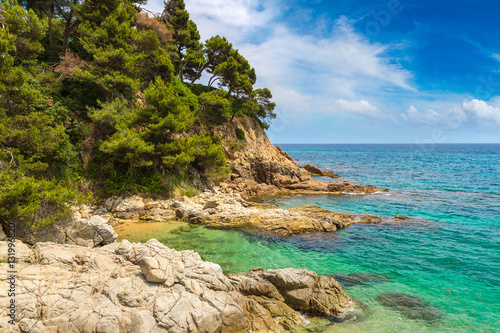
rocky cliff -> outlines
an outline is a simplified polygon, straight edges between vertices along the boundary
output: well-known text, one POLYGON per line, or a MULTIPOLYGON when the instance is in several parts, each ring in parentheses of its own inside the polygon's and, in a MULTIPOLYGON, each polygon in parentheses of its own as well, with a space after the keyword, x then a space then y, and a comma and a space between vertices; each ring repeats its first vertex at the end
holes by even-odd
MULTIPOLYGON (((244 115, 220 127, 216 130, 216 134, 222 138, 226 156, 231 166, 230 184, 236 188, 241 187, 240 184, 244 184, 250 187, 260 184, 280 186, 286 184, 299 182, 307 173, 306 171, 301 169, 289 155, 273 145, 257 121, 244 115), (238 136, 238 131, 244 132, 244 139, 238 136)), ((262 185, 262 189, 267 188, 262 185)))
POLYGON ((369 185, 356 185, 346 181, 328 182, 312 179, 312 175, 334 178, 339 178, 340 176, 320 169, 311 165, 307 165, 303 169, 290 156, 279 147, 272 144, 258 122, 250 117, 244 115, 230 122, 219 127, 214 131, 222 140, 226 156, 231 167, 231 173, 228 181, 219 185, 223 188, 236 191, 246 197, 268 194, 301 193, 329 193, 339 194, 343 192, 356 193, 372 193, 381 190, 369 185))

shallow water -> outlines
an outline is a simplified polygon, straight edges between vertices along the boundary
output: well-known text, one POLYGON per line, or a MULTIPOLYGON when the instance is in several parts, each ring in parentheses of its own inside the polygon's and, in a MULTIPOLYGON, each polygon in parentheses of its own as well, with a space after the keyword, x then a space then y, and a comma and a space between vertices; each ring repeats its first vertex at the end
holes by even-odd
POLYGON ((347 323, 333 323, 313 319, 309 330, 322 332, 500 332, 500 145, 447 145, 427 147, 404 145, 282 145, 283 149, 302 164, 311 163, 340 174, 350 181, 390 189, 389 193, 343 196, 300 196, 292 198, 272 198, 267 201, 286 207, 307 204, 315 204, 327 209, 356 213, 367 213, 385 216, 403 215, 423 218, 427 221, 396 224, 355 225, 335 233, 314 233, 283 238, 249 234, 232 230, 216 230, 193 226, 187 231, 174 233, 158 231, 155 237, 170 247, 180 250, 193 249, 199 252, 203 258, 220 264, 226 272, 245 272, 254 267, 275 268, 293 267, 310 269, 322 274, 354 273, 384 275, 388 281, 345 288, 347 295, 366 303, 368 310, 361 320, 347 323), (376 301, 377 296, 386 293, 404 293, 418 297, 442 313, 442 317, 433 321, 411 319, 389 307, 385 307, 376 301))

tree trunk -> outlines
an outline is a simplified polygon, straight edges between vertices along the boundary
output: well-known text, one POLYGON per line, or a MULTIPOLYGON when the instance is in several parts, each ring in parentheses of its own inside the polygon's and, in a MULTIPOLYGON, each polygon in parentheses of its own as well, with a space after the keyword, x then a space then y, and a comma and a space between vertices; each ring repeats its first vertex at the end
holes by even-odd
POLYGON ((70 33, 73 28, 72 21, 73 15, 72 17, 72 12, 71 10, 69 17, 66 22, 63 37, 62 55, 64 56, 66 53, 68 45, 70 33))
POLYGON ((232 122, 234 118, 237 111, 238 103, 236 99, 235 102, 233 112, 231 117, 230 122, 232 122))
POLYGON ((53 46, 53 38, 52 23, 53 5, 53 0, 48 0, 47 4, 48 14, 48 26, 49 44, 50 48, 54 47, 53 46))

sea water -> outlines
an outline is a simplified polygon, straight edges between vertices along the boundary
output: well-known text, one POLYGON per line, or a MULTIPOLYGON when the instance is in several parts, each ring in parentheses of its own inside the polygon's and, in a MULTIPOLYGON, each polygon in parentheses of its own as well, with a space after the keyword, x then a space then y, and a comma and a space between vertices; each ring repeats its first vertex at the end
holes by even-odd
POLYGON ((181 250, 194 248, 203 258, 220 264, 225 272, 245 272, 254 267, 261 266, 266 269, 291 267, 304 268, 323 274, 357 273, 384 277, 366 284, 345 286, 346 295, 364 302, 366 311, 356 320, 345 323, 333 323, 312 319, 312 325, 305 330, 317 332, 500 332, 500 145, 282 145, 282 150, 286 151, 302 165, 310 163, 340 175, 353 183, 370 184, 390 191, 366 195, 317 196, 298 196, 291 198, 270 198, 266 201, 285 208, 299 205, 312 204, 336 211, 393 216, 398 215, 424 218, 416 222, 403 222, 396 224, 355 225, 333 233, 312 233, 284 238, 259 235, 232 230, 214 230, 203 227, 181 228, 179 232, 158 234, 157 238, 168 246, 181 250), (415 319, 406 312, 382 304, 376 297, 383 293, 402 293, 417 297, 432 310, 437 309, 441 316, 432 320, 415 319))

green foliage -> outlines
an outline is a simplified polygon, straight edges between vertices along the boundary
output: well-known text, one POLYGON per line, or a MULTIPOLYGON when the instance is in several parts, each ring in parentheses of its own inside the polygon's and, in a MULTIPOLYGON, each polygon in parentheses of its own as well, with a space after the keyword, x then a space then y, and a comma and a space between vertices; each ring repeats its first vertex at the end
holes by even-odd
MULTIPOLYGON (((202 181, 222 179, 229 174, 221 139, 213 135, 214 127, 228 122, 240 114, 248 114, 267 127, 266 120, 275 117, 269 89, 254 89, 257 75, 248 62, 224 37, 214 36, 202 44, 195 22, 190 19, 183 0, 170 0, 165 3, 165 10, 159 19, 139 13, 137 4, 144 0, 96 0, 20 1, 0 0, 0 222, 21 221, 33 227, 39 227, 64 218, 72 205, 88 199, 89 189, 103 195, 133 193, 163 196, 178 193, 182 187, 185 195, 195 195, 199 191, 189 186, 194 177, 202 181), (210 74, 208 86, 193 83, 204 73, 210 74), (185 83, 184 78, 193 82, 185 83)), ((238 141, 225 143, 232 149, 241 149, 245 143, 244 132, 236 130, 238 141)))
POLYGON ((105 182, 106 184, 104 195, 113 195, 133 193, 152 194, 164 192, 168 189, 168 185, 162 176, 159 171, 151 168, 141 167, 138 168, 124 163, 110 163, 103 168, 99 168, 99 172, 105 172, 106 176, 105 182))
POLYGON ((242 149, 246 146, 246 143, 242 141, 237 140, 237 141, 230 140, 226 140, 224 144, 228 147, 229 151, 233 153, 242 149))
POLYGON ((200 117, 203 123, 212 124, 218 125, 222 124, 226 122, 230 119, 231 110, 230 108, 231 104, 226 97, 226 92, 219 90, 215 90, 208 93, 206 92, 199 95, 199 99, 201 107, 200 112, 200 117))
POLYGON ((235 131, 236 136, 239 140, 246 141, 245 133, 242 129, 238 128, 236 128, 235 131))
POLYGON ((185 189, 181 190, 181 195, 184 196, 192 197, 197 195, 201 193, 200 192, 199 190, 189 186, 188 185, 185 189))
POLYGON ((189 14, 185 8, 185 4, 183 0, 170 0, 165 3, 165 8, 161 18, 172 32, 172 41, 174 52, 170 53, 178 78, 183 82, 184 72, 186 72, 190 78, 196 73, 194 68, 198 63, 203 62, 202 44, 199 42, 200 38, 199 32, 195 23, 189 19, 189 14))
POLYGON ((266 88, 262 89, 257 89, 252 92, 247 100, 243 103, 244 112, 248 115, 252 116, 258 120, 261 126, 266 129, 269 128, 269 124, 265 121, 268 119, 272 119, 276 118, 276 114, 273 112, 276 105, 275 103, 271 102, 272 95, 269 89, 266 88))
MULTIPOLYGON (((196 95, 196 96, 200 96, 202 93, 206 93, 208 88, 206 85, 193 83, 189 83, 185 82, 184 84, 192 91, 192 93, 196 95)), ((209 88, 210 92, 218 89, 211 87, 209 88)))
POLYGON ((59 183, 55 180, 38 179, 34 177, 25 177, 21 172, 4 169, 0 171, 0 220, 5 222, 11 220, 19 221, 27 223, 31 228, 35 228, 50 224, 68 215, 70 211, 70 204, 81 202, 83 197, 75 191, 59 183))
POLYGON ((28 12, 14 1, 2 1, 5 7, 4 23, 8 31, 14 38, 13 48, 11 50, 18 62, 26 61, 34 59, 44 50, 41 43, 42 38, 45 36, 45 26, 41 19, 38 18, 33 10, 29 10, 28 12))

